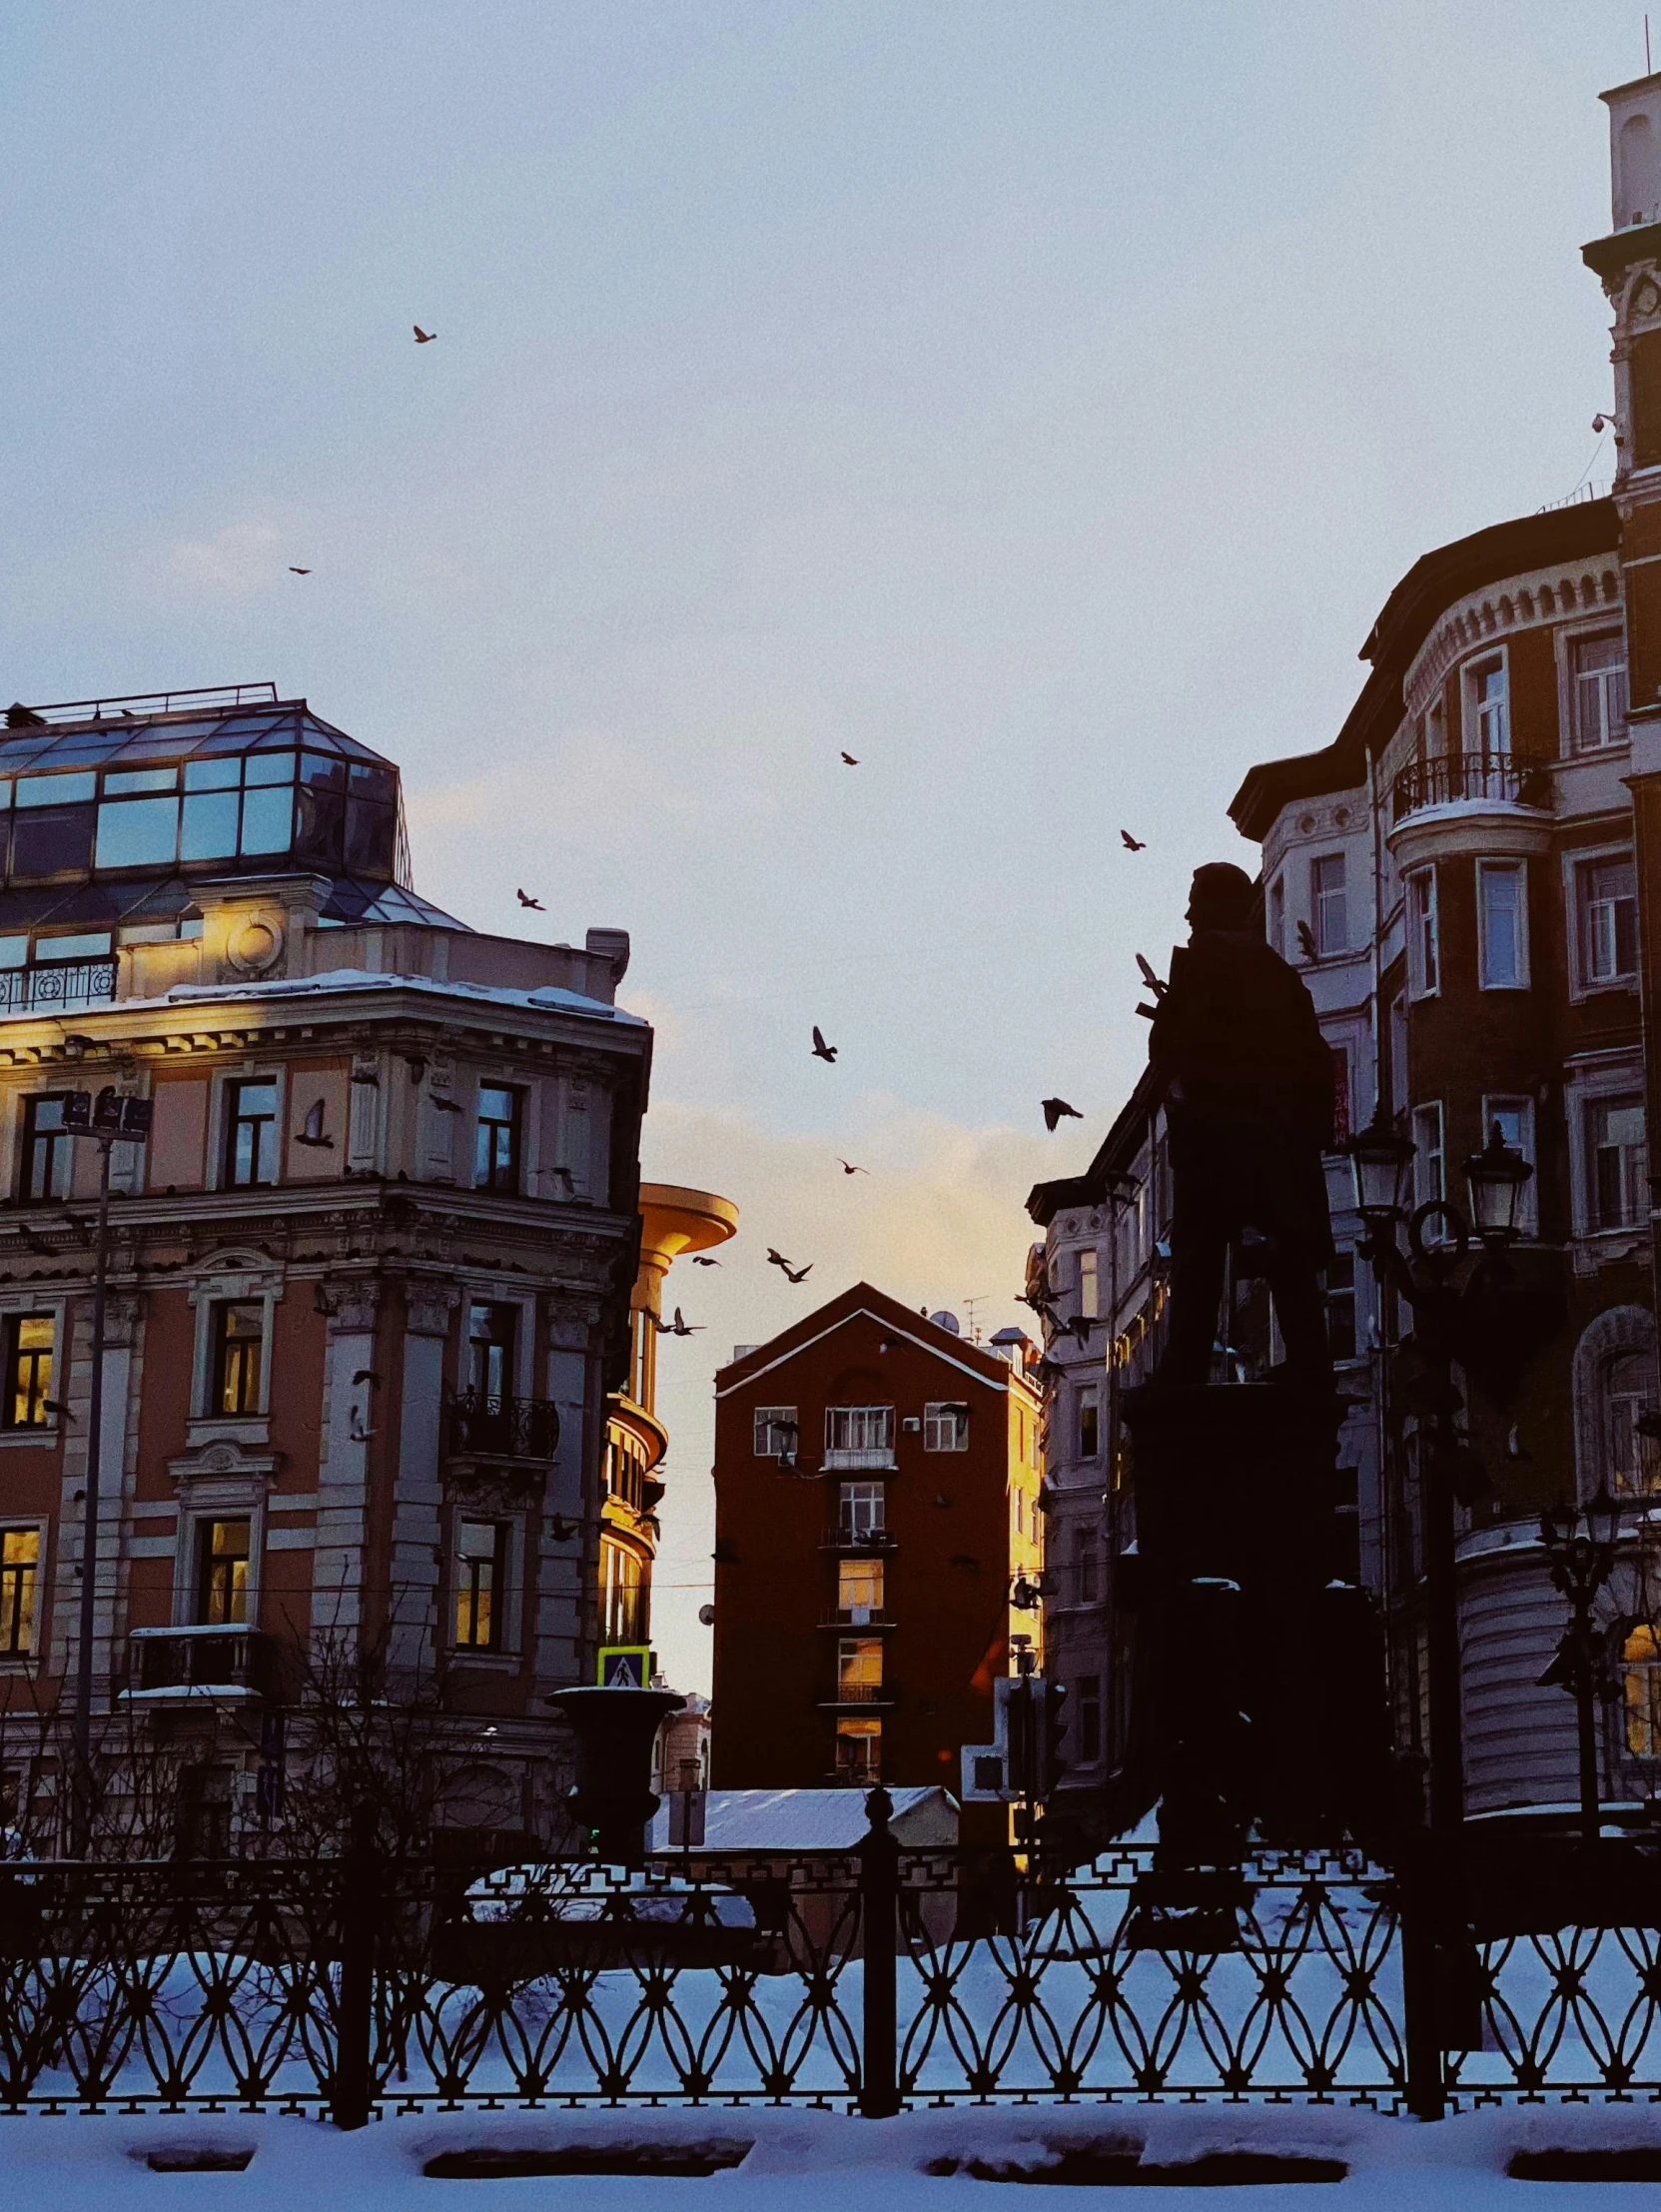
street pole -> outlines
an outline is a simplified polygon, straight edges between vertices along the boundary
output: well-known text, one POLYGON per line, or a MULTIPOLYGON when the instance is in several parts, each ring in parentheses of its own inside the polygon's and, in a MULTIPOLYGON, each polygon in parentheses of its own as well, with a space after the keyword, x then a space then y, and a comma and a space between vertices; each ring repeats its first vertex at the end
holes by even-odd
POLYGON ((100 1137, 100 1186, 95 1236, 91 1358, 92 1378, 88 1428, 88 1458, 85 1485, 79 1621, 79 1644, 74 1716, 74 1812, 71 1842, 72 1856, 83 1857, 89 1844, 93 1803, 91 1738, 97 1560, 103 1414, 103 1365, 107 1296, 107 1258, 112 1138, 100 1137))
MULTIPOLYGON (((1452 1414, 1444 1409, 1433 1423, 1420 1464, 1421 1513, 1424 1532, 1428 1677, 1430 1700, 1429 1755, 1430 1825, 1443 1838, 1459 1835, 1464 1815, 1462 1672, 1458 1621, 1455 1506, 1448 1463, 1453 1449, 1452 1414)), ((1452 1392, 1451 1375, 1444 1372, 1447 1391, 1452 1392)))

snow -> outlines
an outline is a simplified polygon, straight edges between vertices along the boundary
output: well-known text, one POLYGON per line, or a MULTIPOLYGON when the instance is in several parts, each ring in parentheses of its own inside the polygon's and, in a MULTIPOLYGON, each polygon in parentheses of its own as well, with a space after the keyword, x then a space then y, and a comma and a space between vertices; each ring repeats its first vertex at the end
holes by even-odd
POLYGON ((397 989, 512 1007, 574 1012, 638 1027, 647 1026, 643 1018, 613 1005, 556 985, 544 985, 530 991, 422 976, 343 968, 304 977, 256 983, 176 984, 161 999, 112 1001, 124 1012, 150 1007, 280 998, 332 992, 397 989))
MULTIPOLYGON (((718 1789, 706 1792, 704 1840, 695 1850, 711 1856, 729 1852, 853 1851, 869 1832, 863 1790, 830 1788, 718 1789)), ((890 1828, 901 1840, 923 1848, 957 1842, 957 1805, 948 1791, 938 1786, 917 1785, 892 1787, 890 1828)), ((668 1847, 669 1810, 664 1804, 654 1816, 650 1848, 672 1865, 673 1856, 668 1847)))

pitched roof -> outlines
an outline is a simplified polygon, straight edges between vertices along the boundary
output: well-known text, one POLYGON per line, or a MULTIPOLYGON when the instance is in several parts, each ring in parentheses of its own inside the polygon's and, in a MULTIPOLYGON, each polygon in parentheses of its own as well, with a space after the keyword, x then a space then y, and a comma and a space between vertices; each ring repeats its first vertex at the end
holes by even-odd
POLYGON ((729 1395, 863 1314, 990 1387, 1002 1390, 1013 1380, 1029 1388, 1006 1359, 944 1329, 873 1286, 860 1281, 764 1343, 754 1346, 716 1373, 716 1397, 729 1395))

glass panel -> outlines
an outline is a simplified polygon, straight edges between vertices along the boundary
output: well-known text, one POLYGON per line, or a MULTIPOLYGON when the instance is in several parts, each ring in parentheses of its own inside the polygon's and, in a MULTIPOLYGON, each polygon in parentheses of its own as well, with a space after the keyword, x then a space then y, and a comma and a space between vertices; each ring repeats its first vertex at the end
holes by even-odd
POLYGON ((0 778, 0 809, 9 808, 12 802, 12 781, 10 777, 0 778))
POLYGON ((253 790, 245 793, 241 845, 243 854, 286 852, 291 845, 293 812, 293 790, 286 784, 280 788, 253 790))
POLYGON ((15 801, 20 808, 37 808, 66 805, 96 798, 97 777, 90 772, 30 775, 18 779, 15 801))
POLYGON ((178 786, 178 770, 172 766, 156 768, 106 772, 102 789, 106 798, 176 790, 178 786))
POLYGON ((9 935, 0 938, 0 969, 18 968, 27 964, 29 941, 27 935, 9 935))
POLYGON ((244 761, 244 781, 247 786, 262 786, 293 782, 295 769, 295 754, 287 751, 247 755, 244 761))
POLYGON ((321 861, 332 868, 341 865, 346 802, 338 788, 330 789, 322 777, 303 782, 298 793, 297 821, 294 849, 297 858, 321 861))
POLYGON ((143 865, 172 867, 177 854, 179 802, 176 796, 108 802, 98 810, 96 865, 101 868, 117 868, 143 865))
POLYGON ((395 817, 390 807, 362 800, 355 795, 349 806, 346 847, 346 864, 374 873, 390 872, 394 863, 395 817))
POLYGON ((105 958, 109 956, 112 944, 111 933, 104 931, 37 937, 35 951, 36 961, 77 960, 105 958))
POLYGON ((237 787, 240 775, 240 761, 234 757, 197 758, 186 762, 184 768, 184 786, 187 791, 218 790, 237 787))
MULTIPOLYGON (((96 809, 89 804, 18 815, 14 828, 11 874, 14 879, 31 879, 90 869, 96 809)), ((63 784, 75 780, 66 777, 53 779, 63 784)))
POLYGON ((187 861, 233 856, 236 852, 239 811, 239 795, 232 790, 189 795, 183 802, 183 831, 180 848, 180 859, 187 861))

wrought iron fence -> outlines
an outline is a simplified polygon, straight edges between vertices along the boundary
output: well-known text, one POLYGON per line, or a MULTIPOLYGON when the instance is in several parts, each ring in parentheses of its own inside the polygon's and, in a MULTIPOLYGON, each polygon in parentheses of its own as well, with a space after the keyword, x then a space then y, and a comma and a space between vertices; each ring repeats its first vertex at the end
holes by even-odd
POLYGON ((469 1390, 455 1394, 447 1403, 449 1450, 452 1455, 548 1460, 556 1456, 559 1436, 558 1410, 552 1401, 495 1395, 469 1390))
POLYGON ((66 1010, 114 1000, 118 967, 113 959, 65 962, 0 971, 0 1017, 43 1009, 66 1010))
POLYGON ((1392 818, 1395 823, 1426 807, 1464 801, 1500 801, 1538 808, 1551 807, 1550 774, 1543 763, 1523 755, 1474 751, 1435 757, 1407 765, 1395 777, 1392 796, 1392 818))
MULTIPOLYGON (((0 1865, 0 2110, 243 2104, 325 2109, 347 2126, 382 2108, 466 2104, 802 2103, 887 2113, 907 2103, 1284 2099, 1420 2110, 1403 1976, 1402 1892, 1393 1877, 1346 1856, 1288 1853, 1254 1859, 1196 1904, 1134 1848, 1052 1875, 1005 1852, 904 1854, 880 1822, 855 1854, 732 1857, 669 1851, 638 1873, 572 1862, 474 1877, 446 1863, 390 1864, 361 1849, 322 1861, 0 1865)), ((1445 2101, 1661 2096, 1661 1939, 1652 1925, 1484 1935, 1473 1959, 1475 2014, 1468 2047, 1434 2060, 1445 2101)))

